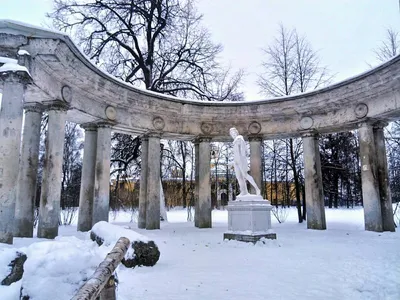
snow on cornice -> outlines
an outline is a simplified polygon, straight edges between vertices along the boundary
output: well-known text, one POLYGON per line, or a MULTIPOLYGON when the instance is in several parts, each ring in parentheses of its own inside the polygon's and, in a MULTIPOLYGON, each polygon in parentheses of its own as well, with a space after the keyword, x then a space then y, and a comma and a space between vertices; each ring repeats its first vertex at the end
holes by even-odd
POLYGON ((8 72, 25 72, 29 75, 30 75, 28 69, 24 66, 19 65, 16 63, 9 62, 0 67, 0 74, 8 72))
POLYGON ((4 57, 0 56, 0 64, 12 63, 17 64, 17 60, 15 59, 10 58, 6 57, 4 57))

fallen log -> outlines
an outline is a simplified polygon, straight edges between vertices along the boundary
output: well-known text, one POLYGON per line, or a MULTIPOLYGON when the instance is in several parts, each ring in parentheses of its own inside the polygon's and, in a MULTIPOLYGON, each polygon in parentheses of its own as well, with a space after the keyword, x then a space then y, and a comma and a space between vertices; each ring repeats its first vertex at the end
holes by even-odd
POLYGON ((85 283, 78 291, 72 300, 93 300, 97 298, 100 294, 112 275, 115 270, 124 257, 129 247, 130 243, 129 239, 124 237, 120 237, 113 249, 107 255, 103 262, 99 265, 94 273, 85 283))

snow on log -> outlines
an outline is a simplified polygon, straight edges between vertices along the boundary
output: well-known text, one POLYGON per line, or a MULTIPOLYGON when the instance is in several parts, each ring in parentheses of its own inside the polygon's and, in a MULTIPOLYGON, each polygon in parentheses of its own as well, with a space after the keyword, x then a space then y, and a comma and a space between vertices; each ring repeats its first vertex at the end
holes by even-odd
POLYGON ((96 242, 99 246, 103 244, 110 245, 121 236, 127 237, 131 242, 131 246, 121 263, 126 267, 131 268, 138 266, 154 266, 160 258, 160 252, 155 242, 144 236, 132 230, 123 228, 119 226, 113 225, 103 221, 102 221, 95 224, 92 228, 90 236, 92 240, 96 242))
POLYGON ((97 298, 113 273, 117 267, 124 257, 129 247, 130 243, 129 239, 125 237, 120 237, 116 244, 110 253, 108 253, 106 257, 102 263, 98 267, 94 273, 79 290, 76 294, 71 300, 93 300, 97 298))
POLYGON ((15 258, 7 265, 10 269, 10 273, 1 281, 1 285, 6 285, 8 286, 15 282, 19 281, 22 277, 24 272, 24 267, 23 269, 24 264, 27 259, 27 258, 26 254, 17 251, 15 254, 15 258))

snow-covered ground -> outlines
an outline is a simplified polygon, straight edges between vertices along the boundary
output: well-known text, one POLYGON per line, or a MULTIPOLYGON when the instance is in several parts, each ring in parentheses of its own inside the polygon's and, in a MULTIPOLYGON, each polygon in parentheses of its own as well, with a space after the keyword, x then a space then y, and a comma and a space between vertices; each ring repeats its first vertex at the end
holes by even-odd
MULTIPOLYGON (((400 233, 367 233, 363 228, 363 209, 326 209, 328 230, 322 231, 306 230, 306 224, 296 223, 296 211, 291 209, 286 223, 278 224, 274 218, 273 227, 279 239, 256 245, 222 240, 223 233, 227 228, 227 211, 213 210, 213 229, 196 229, 191 222, 186 222, 186 211, 177 209, 168 212, 169 223, 163 223, 161 230, 150 231, 138 230, 136 223, 130 223, 131 216, 127 212, 109 216, 111 222, 134 230, 154 240, 160 248, 161 256, 156 266, 130 269, 121 266, 118 270, 118 300, 143 299, 278 299, 400 299, 400 233)), ((60 235, 54 243, 37 239, 26 239, 16 238, 12 246, 0 245, 0 278, 7 271, 3 264, 10 258, 10 252, 18 248, 28 254, 23 284, 30 292, 32 300, 69 299, 75 286, 79 285, 86 276, 90 275, 109 250, 106 246, 99 247, 89 240, 89 234, 77 233, 75 225, 60 227, 60 235)), ((21 281, 8 287, 0 286, 0 300, 18 299, 21 281)))

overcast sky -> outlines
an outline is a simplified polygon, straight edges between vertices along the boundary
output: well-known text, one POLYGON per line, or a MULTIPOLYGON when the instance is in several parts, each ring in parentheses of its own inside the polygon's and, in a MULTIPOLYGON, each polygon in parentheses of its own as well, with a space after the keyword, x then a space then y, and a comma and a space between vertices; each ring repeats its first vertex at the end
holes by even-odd
MULTIPOLYGON (((373 49, 379 46, 380 42, 384 37, 386 28, 391 27, 396 30, 400 30, 399 0, 198 0, 198 10, 204 15, 204 25, 210 30, 214 41, 222 44, 224 48, 221 58, 225 64, 230 64, 234 69, 243 68, 247 74, 242 87, 247 99, 251 100, 264 98, 258 93, 258 88, 256 84, 257 74, 261 72, 260 65, 263 59, 261 48, 265 47, 273 40, 276 35, 279 23, 290 28, 295 28, 300 33, 305 35, 314 49, 318 51, 322 64, 327 66, 335 76, 334 82, 359 74, 369 68, 367 63, 376 64, 373 49)), ((37 25, 42 25, 46 22, 44 16, 52 7, 52 0, 0 0, 0 19, 13 19, 37 25)))

